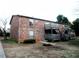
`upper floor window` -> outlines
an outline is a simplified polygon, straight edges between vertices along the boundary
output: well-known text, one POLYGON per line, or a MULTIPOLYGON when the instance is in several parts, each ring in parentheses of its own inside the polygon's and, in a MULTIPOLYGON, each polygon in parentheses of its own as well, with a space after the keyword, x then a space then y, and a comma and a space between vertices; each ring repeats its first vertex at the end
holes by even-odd
POLYGON ((50 24, 50 22, 45 22, 45 24, 50 24))
POLYGON ((55 23, 51 23, 51 26, 57 26, 59 25, 55 23))
POLYGON ((29 19, 29 23, 30 27, 33 27, 34 20, 33 19, 29 19))

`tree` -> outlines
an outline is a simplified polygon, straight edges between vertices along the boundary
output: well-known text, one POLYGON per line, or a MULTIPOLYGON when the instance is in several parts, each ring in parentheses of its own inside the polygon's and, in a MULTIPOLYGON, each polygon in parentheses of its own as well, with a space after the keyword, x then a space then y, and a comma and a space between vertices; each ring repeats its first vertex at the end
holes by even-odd
POLYGON ((0 30, 0 36, 3 36, 3 33, 1 27, 0 30))
POLYGON ((63 15, 58 15, 57 18, 58 23, 62 23, 63 15))
POLYGON ((71 23, 69 22, 68 18, 62 15, 58 15, 57 18, 57 22, 63 24, 67 25, 71 25, 71 23))
POLYGON ((75 32, 76 35, 79 36, 79 18, 78 18, 74 21, 73 22, 73 23, 71 27, 75 32))
POLYGON ((7 39, 6 32, 6 31, 7 19, 3 19, 5 20, 1 20, 1 21, 3 25, 3 33, 4 39, 7 39))
MULTIPOLYGON (((57 22, 61 24, 67 25, 68 29, 71 25, 71 24, 68 19, 68 18, 62 15, 58 15, 57 18, 57 22)), ((65 34, 62 34, 66 32, 65 31, 64 27, 60 26, 59 29, 60 27, 59 32, 60 30, 60 36, 61 40, 66 40, 66 39, 65 36, 66 38, 65 34)))

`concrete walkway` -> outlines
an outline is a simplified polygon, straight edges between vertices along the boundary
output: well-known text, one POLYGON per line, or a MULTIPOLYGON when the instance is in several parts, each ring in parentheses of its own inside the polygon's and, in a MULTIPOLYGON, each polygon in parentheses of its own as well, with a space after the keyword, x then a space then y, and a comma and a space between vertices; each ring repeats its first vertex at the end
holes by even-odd
POLYGON ((0 58, 5 58, 5 54, 3 49, 1 41, 0 42, 0 58))

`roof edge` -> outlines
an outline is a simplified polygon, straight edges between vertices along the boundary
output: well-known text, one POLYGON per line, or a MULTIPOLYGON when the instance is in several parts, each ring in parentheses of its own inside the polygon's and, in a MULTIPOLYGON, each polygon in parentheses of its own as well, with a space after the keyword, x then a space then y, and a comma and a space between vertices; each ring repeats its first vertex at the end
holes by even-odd
POLYGON ((31 19, 44 21, 55 23, 59 23, 57 22, 56 22, 48 20, 38 18, 26 16, 20 15, 12 15, 12 17, 10 23, 11 25, 11 22, 14 16, 23 17, 31 19))

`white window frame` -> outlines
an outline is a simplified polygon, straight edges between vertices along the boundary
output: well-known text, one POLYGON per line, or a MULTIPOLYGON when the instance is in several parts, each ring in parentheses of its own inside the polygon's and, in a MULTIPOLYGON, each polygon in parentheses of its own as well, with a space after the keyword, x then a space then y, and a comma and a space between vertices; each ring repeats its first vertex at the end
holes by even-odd
POLYGON ((29 32, 29 36, 34 36, 34 31, 30 30, 29 32))

